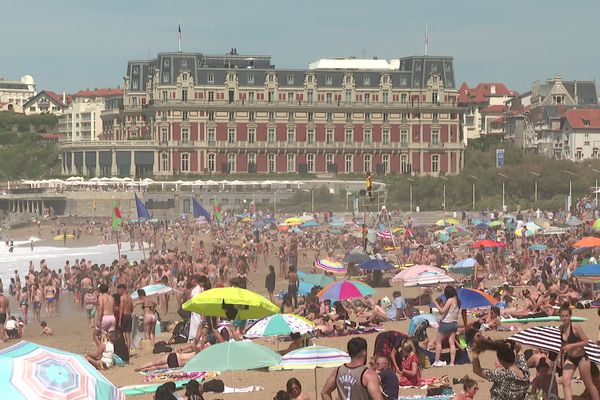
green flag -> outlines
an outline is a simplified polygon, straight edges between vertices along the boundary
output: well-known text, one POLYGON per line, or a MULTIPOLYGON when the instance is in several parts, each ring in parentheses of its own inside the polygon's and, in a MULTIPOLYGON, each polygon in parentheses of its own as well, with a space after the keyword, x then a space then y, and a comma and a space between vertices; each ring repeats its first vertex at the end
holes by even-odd
POLYGON ((113 203, 112 226, 112 229, 116 231, 119 230, 120 227, 123 221, 122 218, 121 214, 118 208, 114 202, 113 203))

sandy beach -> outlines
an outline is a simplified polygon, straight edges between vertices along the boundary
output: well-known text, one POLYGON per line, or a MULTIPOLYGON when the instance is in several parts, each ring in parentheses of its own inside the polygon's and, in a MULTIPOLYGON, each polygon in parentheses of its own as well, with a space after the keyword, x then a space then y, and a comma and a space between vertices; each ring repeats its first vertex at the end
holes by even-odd
MULTIPOLYGON (((75 303, 73 296, 66 292, 61 297, 59 315, 51 318, 42 317, 54 331, 54 335, 50 337, 40 337, 41 327, 32 321, 25 329, 24 339, 45 345, 81 354, 93 348, 92 333, 87 324, 84 312, 75 303)), ((247 400, 271 399, 278 390, 285 389, 285 382, 292 377, 298 378, 302 384, 304 393, 315 399, 314 371, 288 371, 278 372, 238 371, 233 374, 227 371, 220 376, 227 386, 242 387, 257 385, 264 387, 263 392, 236 394, 205 394, 206 399, 237 398, 247 400)), ((68 258, 71 261, 82 256, 68 256, 68 252, 75 252, 79 249, 97 248, 95 238, 84 237, 78 241, 68 242, 67 247, 62 246, 62 242, 48 241, 37 242, 35 250, 28 255, 25 251, 21 254, 18 263, 26 270, 28 263, 28 257, 44 257, 43 246, 51 246, 52 252, 64 253, 50 259, 49 264, 52 270, 60 268, 68 258)), ((118 387, 143 383, 142 375, 134 371, 136 367, 157 357, 149 351, 145 352, 139 351, 128 365, 104 371, 105 376, 118 387)), ((440 377, 446 374, 452 383, 452 378, 461 378, 468 374, 474 378, 471 364, 451 367, 430 368, 423 370, 423 377, 440 377)), ((598 318, 595 310, 574 310, 574 315, 587 317, 588 321, 582 324, 588 337, 595 340, 598 333, 598 318)), ((268 266, 260 262, 258 272, 251 272, 249 276, 251 282, 248 289, 267 295, 264 284, 268 266)), ((376 298, 387 296, 391 297, 393 290, 399 289, 406 298, 415 297, 419 292, 419 288, 405 288, 400 286, 385 288, 377 288, 376 298)), ((315 339, 316 344, 335 347, 345 350, 346 343, 352 336, 315 339)), ((408 321, 384 323, 385 330, 408 331, 408 321)), ((24 228, 11 232, 15 240, 25 240, 32 235, 33 228, 24 228)), ((318 392, 332 370, 320 368, 317 372, 318 392)), ((477 398, 488 398, 490 384, 476 377, 481 389, 477 398)), ((310 252, 307 258, 299 259, 300 270, 307 272, 313 260, 310 252)), ((493 368, 495 357, 489 352, 482 356, 483 366, 493 368)), ((14 263, 9 266, 1 265, 0 276, 11 276, 14 263)), ((372 354, 376 333, 363 335, 369 342, 369 354, 372 354)), ((287 282, 278 275, 275 293, 287 287, 287 282)), ((162 320, 178 321, 178 317, 173 311, 165 315, 161 309, 162 320)), ((489 332, 492 338, 502 338, 510 336, 513 332, 489 332)), ((401 395, 410 395, 425 394, 424 390, 401 390, 401 395)), ((258 342, 275 349, 276 345, 275 340, 261 339, 258 342)), ((583 392, 583 384, 577 383, 573 385, 575 394, 583 392)), ((156 340, 168 340, 170 333, 165 333, 156 340)), ((141 400, 151 399, 152 395, 132 397, 141 400)), ((174 296, 171 297, 171 311, 176 309, 174 296)), ((13 313, 17 311, 14 299, 11 303, 13 313)), ((429 329, 429 337, 434 338, 435 330, 429 329)), ((271 256, 269 263, 276 265, 275 257, 271 256)), ((5 294, 8 286, 7 280, 3 279, 5 294)), ((11 344, 9 342, 0 344, 0 349, 11 344)), ((533 323, 519 326, 525 328, 533 326, 533 323)), ((280 343, 279 348, 286 347, 288 343, 280 343)), ((454 386, 455 391, 461 391, 461 386, 454 386)), ((422 311, 429 311, 428 307, 422 307, 422 311)))

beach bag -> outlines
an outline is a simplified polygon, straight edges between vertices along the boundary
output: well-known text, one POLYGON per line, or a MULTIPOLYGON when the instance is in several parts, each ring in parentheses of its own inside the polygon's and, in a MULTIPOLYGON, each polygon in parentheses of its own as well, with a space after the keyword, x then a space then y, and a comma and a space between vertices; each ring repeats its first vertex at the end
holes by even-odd
POLYGON ((165 353, 169 353, 173 351, 173 348, 167 345, 168 344, 164 341, 158 341, 154 346, 153 350, 153 354, 165 353))
POLYGON ((222 380, 218 379, 214 379, 203 383, 203 388, 205 392, 223 393, 224 391, 224 383, 222 380))
POLYGON ((183 320, 177 323, 173 330, 171 338, 169 340, 169 344, 179 344, 186 343, 188 339, 188 336, 190 328, 190 319, 186 320, 183 320))
POLYGON ((125 362, 129 362, 130 356, 128 347, 125 341, 124 336, 121 330, 117 329, 115 332, 115 340, 113 341, 114 351, 115 355, 125 362))

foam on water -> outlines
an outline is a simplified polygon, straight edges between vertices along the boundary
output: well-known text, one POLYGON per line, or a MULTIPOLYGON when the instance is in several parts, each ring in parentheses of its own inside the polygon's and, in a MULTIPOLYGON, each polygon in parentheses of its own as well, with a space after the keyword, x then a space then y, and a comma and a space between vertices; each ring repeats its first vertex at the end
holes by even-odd
MULTIPOLYGON (((14 253, 10 253, 8 248, 4 244, 0 244, 0 274, 6 290, 10 281, 10 277, 14 277, 14 270, 18 270, 22 279, 28 271, 29 263, 32 260, 37 271, 39 268, 39 262, 43 259, 45 259, 50 269, 58 270, 63 268, 67 259, 72 266, 75 260, 85 258, 86 260, 90 259, 94 264, 110 264, 114 260, 118 258, 117 244, 110 244, 82 247, 44 246, 35 246, 32 252, 28 242, 15 242, 14 253)), ((127 255, 130 261, 140 260, 144 257, 140 248, 133 251, 129 251, 129 243, 124 246, 122 245, 121 254, 127 255)))

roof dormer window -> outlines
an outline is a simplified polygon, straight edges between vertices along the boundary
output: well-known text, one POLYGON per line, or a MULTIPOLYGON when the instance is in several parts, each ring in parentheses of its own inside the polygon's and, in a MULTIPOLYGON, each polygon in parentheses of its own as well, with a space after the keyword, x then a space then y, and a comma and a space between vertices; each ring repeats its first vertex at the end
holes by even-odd
POLYGON ((590 125, 590 120, 584 119, 582 119, 582 120, 584 127, 589 127, 590 125))

